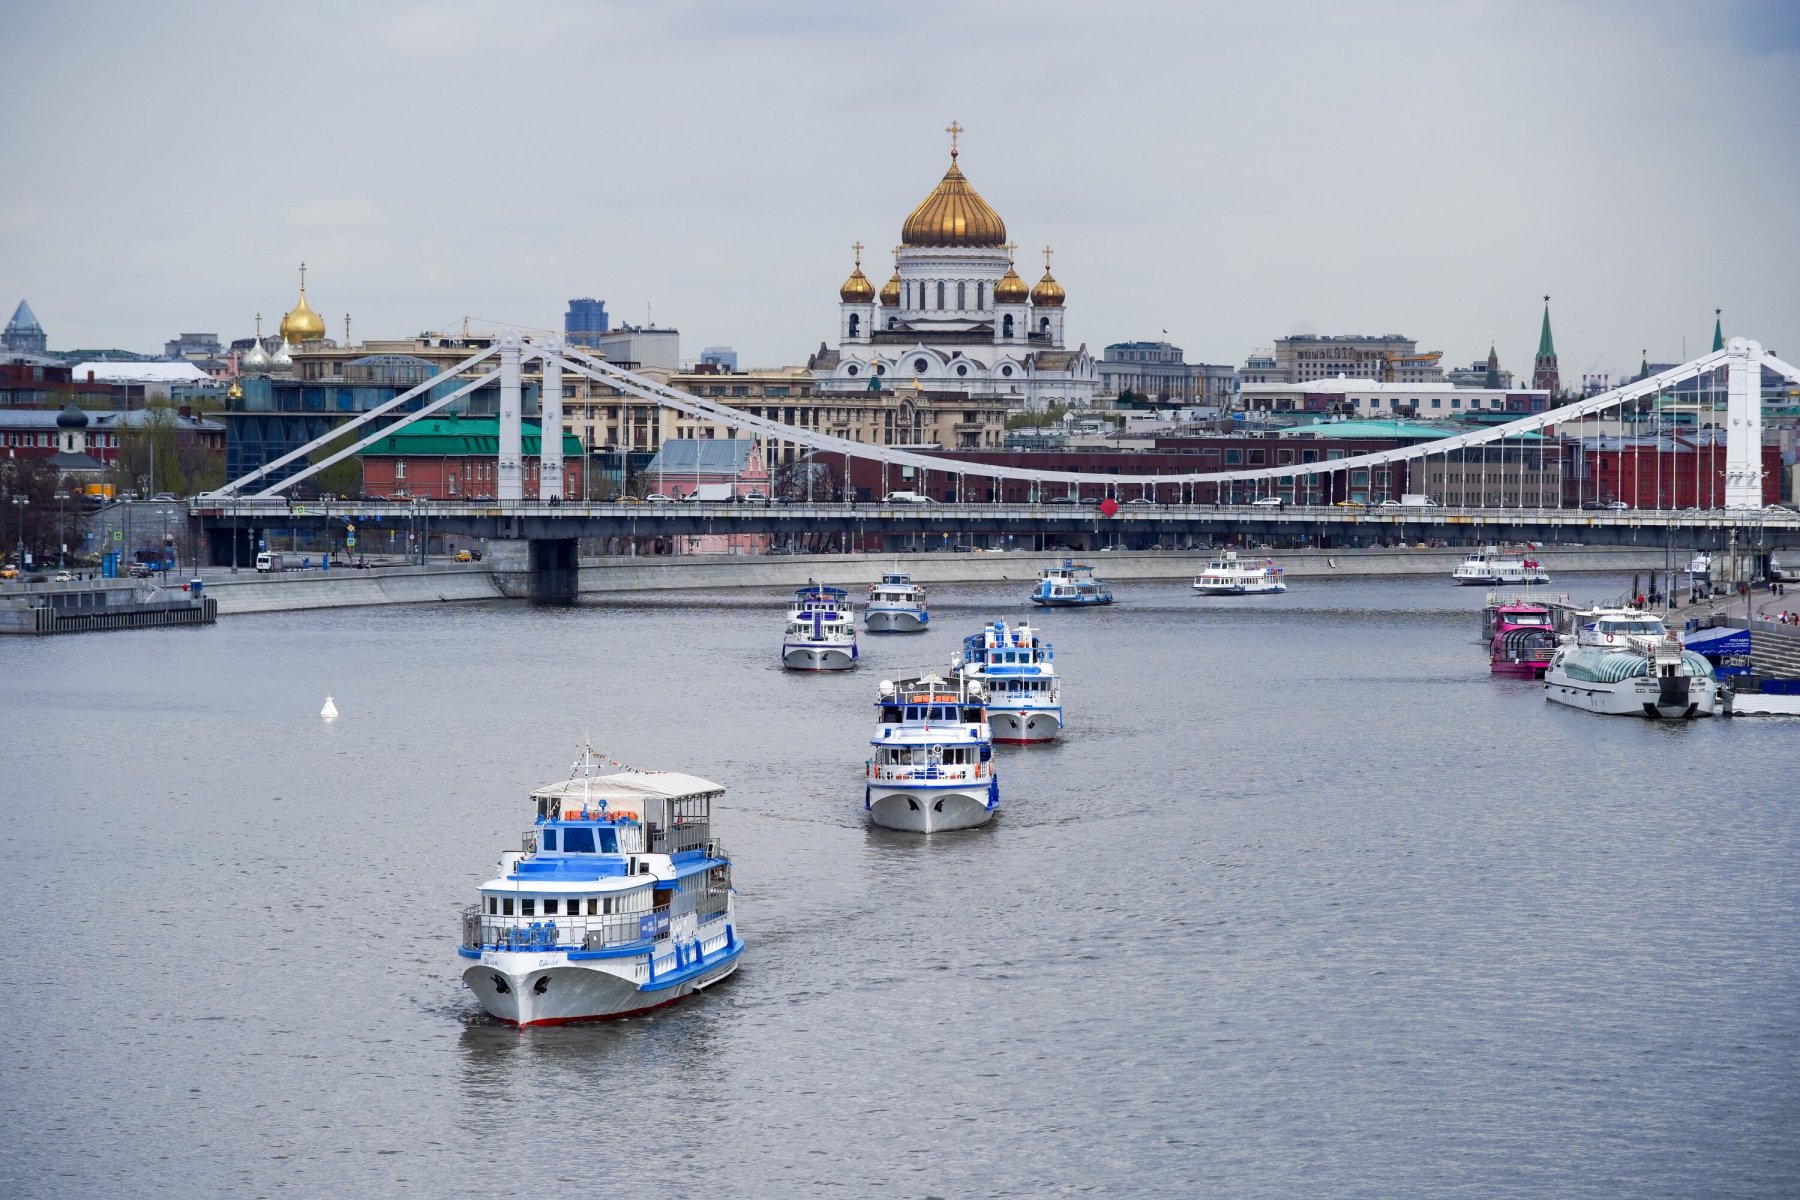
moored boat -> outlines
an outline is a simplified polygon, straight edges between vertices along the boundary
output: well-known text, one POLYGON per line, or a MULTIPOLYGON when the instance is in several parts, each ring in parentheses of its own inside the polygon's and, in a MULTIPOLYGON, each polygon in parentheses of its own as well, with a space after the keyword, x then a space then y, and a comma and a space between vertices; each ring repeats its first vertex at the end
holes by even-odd
POLYGON ((1544 673, 1547 700, 1603 714, 1641 716, 1653 719, 1682 719, 1713 714, 1717 704, 1717 687, 1710 663, 1701 655, 1685 648, 1657 615, 1636 608, 1599 608, 1580 612, 1574 635, 1563 635, 1544 673))
POLYGON ((978 681, 982 685, 988 725, 994 743, 1025 744, 1052 741, 1064 730, 1065 720, 1060 685, 1054 666, 1054 648, 1026 623, 1011 625, 996 619, 978 633, 965 637, 962 650, 952 659, 952 673, 959 678, 978 681))
POLYGON ((865 808, 874 824, 894 830, 931 833, 978 826, 990 820, 1000 804, 999 784, 981 697, 981 685, 969 679, 953 682, 928 674, 916 678, 881 682, 877 693, 878 727, 871 743, 874 752, 866 765, 865 808))
POLYGON ((864 621, 870 633, 883 632, 901 633, 920 632, 927 628, 930 620, 926 599, 926 588, 912 581, 908 573, 897 571, 884 573, 879 583, 871 585, 869 599, 864 612, 864 621))
POLYGON ((1270 558, 1259 564, 1240 560, 1235 550, 1226 550, 1211 559, 1204 570, 1195 577, 1192 588, 1201 595, 1246 595, 1282 593, 1287 590, 1283 570, 1270 558))
POLYGON ((1490 593, 1483 611, 1483 639, 1488 648, 1491 673, 1526 678, 1542 678, 1555 651, 1558 633, 1562 626, 1559 615, 1573 613, 1566 595, 1532 596, 1526 593, 1490 593))
POLYGON ((1520 585, 1542 585, 1550 583, 1550 577, 1539 560, 1528 555, 1513 556, 1502 554, 1496 547, 1489 547, 1470 553, 1453 571, 1452 578, 1454 582, 1466 586, 1511 584, 1520 585))
POLYGON ((1093 566, 1064 559, 1058 564, 1044 568, 1030 597, 1033 603, 1048 607, 1074 607, 1108 605, 1114 601, 1111 592, 1094 574, 1093 566))
POLYGON ((667 1004, 717 983, 735 971, 745 945, 737 933, 729 855, 712 836, 711 807, 724 790, 716 783, 680 773, 628 771, 599 777, 582 776, 534 790, 535 822, 523 835, 520 851, 502 854, 498 876, 480 885, 480 902, 463 911, 459 955, 464 962, 463 981, 490 1015, 521 1027, 620 1017, 667 1004))
POLYGON ((781 660, 787 669, 802 671, 831 671, 852 669, 859 658, 855 623, 845 590, 809 582, 807 586, 795 590, 795 600, 790 604, 781 660))

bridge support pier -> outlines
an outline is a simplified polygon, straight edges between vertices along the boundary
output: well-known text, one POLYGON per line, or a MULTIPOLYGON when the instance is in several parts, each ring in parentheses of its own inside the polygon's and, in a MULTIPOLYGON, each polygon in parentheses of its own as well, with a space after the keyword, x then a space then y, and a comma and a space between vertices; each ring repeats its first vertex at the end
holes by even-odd
POLYGON ((551 539, 491 539, 486 543, 488 563, 497 588, 504 596, 530 600, 536 603, 572 603, 577 599, 579 578, 576 538, 551 539))

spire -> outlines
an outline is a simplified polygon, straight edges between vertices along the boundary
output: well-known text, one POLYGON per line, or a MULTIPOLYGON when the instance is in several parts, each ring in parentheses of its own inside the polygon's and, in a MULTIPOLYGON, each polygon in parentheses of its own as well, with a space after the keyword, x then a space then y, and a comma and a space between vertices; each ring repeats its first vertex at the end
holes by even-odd
POLYGON ((1712 350, 1716 352, 1724 349, 1724 340, 1722 334, 1722 309, 1715 307, 1715 329, 1713 339, 1712 350))
POLYGON ((1554 358, 1556 353, 1554 349, 1548 305, 1550 295, 1544 295, 1545 304, 1539 345, 1537 353, 1538 358, 1554 358))
POLYGON ((1557 358, 1552 336, 1548 307, 1550 296, 1544 295, 1545 305, 1538 350, 1534 363, 1532 385, 1534 389, 1548 391, 1553 397, 1561 391, 1557 358))

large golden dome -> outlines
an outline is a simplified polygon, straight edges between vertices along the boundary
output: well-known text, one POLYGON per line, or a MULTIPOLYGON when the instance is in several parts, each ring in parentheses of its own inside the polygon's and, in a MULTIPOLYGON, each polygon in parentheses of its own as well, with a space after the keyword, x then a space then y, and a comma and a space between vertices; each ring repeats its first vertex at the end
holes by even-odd
POLYGON ((279 332, 286 343, 297 346, 309 340, 323 339, 326 329, 323 318, 311 308, 306 298, 304 277, 305 265, 301 264, 301 276, 300 295, 296 306, 284 316, 279 326, 279 332))
POLYGON ((913 210, 903 224, 902 239, 906 246, 933 247, 965 246, 970 247, 1001 247, 1006 241, 1005 226, 998 214, 968 183, 956 162, 958 152, 953 146, 951 166, 933 192, 913 210))

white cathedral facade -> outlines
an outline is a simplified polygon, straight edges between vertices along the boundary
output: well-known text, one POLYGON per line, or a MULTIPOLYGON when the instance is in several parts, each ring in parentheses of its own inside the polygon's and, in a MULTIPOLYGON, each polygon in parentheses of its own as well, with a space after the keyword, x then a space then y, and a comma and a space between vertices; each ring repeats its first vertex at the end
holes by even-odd
POLYGON ((1082 406, 1091 403, 1099 382, 1096 363, 1085 347, 1065 348, 1065 291, 1050 273, 1048 247, 1044 276, 1029 290, 1016 271, 1003 220, 968 184, 957 164, 956 125, 952 125, 951 165, 937 187, 905 220, 892 278, 878 292, 862 271, 858 245, 856 267, 841 288, 837 349, 815 355, 810 365, 820 393, 903 388, 1003 397, 1014 407, 1039 411, 1051 405, 1082 406))

